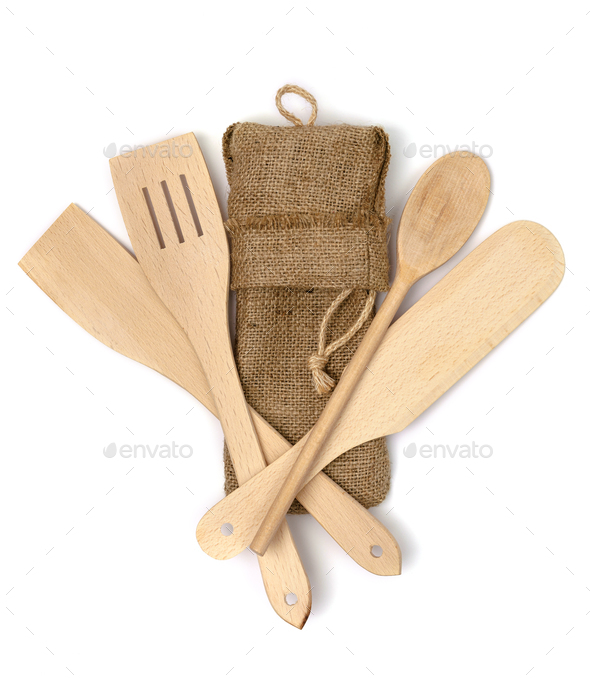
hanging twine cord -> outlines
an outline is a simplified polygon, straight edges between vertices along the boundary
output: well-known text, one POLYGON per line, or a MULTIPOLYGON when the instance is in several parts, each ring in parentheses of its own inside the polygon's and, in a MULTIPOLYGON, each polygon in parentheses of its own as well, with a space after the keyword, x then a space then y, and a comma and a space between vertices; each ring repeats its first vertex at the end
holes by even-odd
MULTIPOLYGON (((329 322, 333 315, 342 303, 349 297, 354 289, 350 288, 342 291, 332 303, 326 312, 321 324, 318 343, 318 352, 308 358, 308 367, 312 373, 314 385, 317 392, 322 395, 330 393, 336 384, 335 380, 326 373, 324 369, 331 355, 346 344, 360 329, 369 318, 376 298, 376 291, 368 291, 367 300, 363 309, 357 320, 344 335, 326 347, 326 339, 329 322)), ((278 90, 275 100, 279 112, 288 120, 297 126, 304 126, 301 119, 289 112, 282 104, 282 97, 288 93, 299 95, 311 105, 311 113, 306 126, 313 126, 317 118, 318 107, 316 99, 307 90, 295 85, 287 84, 278 90)))
POLYGON ((349 297, 354 289, 345 289, 337 296, 328 309, 322 321, 320 329, 317 354, 310 356, 308 360, 308 366, 312 374, 315 388, 320 395, 329 394, 336 384, 335 380, 326 373, 324 369, 331 355, 346 344, 360 329, 369 318, 376 298, 376 291, 368 291, 366 302, 362 312, 355 323, 349 329, 346 333, 326 347, 326 338, 328 325, 331 318, 340 305, 349 297))
POLYGON ((279 112, 288 120, 297 126, 303 126, 303 122, 297 117, 288 111, 282 104, 282 97, 288 93, 297 94, 306 100, 311 105, 312 109, 307 125, 309 126, 313 126, 317 118, 317 114, 318 108, 316 99, 308 92, 299 86, 287 84, 278 90, 275 100, 279 112))

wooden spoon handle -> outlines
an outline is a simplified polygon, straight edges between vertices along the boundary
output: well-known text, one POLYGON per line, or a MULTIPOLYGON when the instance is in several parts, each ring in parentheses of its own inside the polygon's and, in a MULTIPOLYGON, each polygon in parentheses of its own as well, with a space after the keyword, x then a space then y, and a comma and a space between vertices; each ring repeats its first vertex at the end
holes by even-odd
POLYGON ((330 435, 338 419, 369 362, 379 346, 401 303, 414 281, 399 271, 392 286, 363 339, 341 377, 339 382, 311 432, 290 473, 280 490, 251 544, 251 549, 259 555, 263 555, 297 494, 304 485, 311 469, 322 447, 330 435))

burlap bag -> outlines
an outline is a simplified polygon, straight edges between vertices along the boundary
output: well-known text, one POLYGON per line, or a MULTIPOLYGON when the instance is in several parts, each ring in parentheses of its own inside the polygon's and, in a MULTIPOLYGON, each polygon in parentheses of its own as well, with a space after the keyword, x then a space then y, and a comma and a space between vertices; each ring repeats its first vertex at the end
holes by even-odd
MULTIPOLYGON (((320 328, 330 306, 343 290, 353 290, 324 322, 324 347, 346 334, 359 321, 363 325, 343 346, 318 361, 327 375, 337 381, 365 333, 374 312, 374 292, 388 290, 387 219, 384 209, 384 183, 390 156, 388 137, 381 128, 340 125, 315 127, 315 101, 306 91, 288 86, 277 93, 277 105, 283 114, 297 124, 293 127, 268 126, 252 123, 231 124, 223 136, 223 153, 230 188, 227 225, 232 237, 232 289, 236 291, 237 305, 235 355, 247 402, 293 445, 314 425, 330 395, 317 393, 308 359, 324 352, 319 344, 320 328), (314 104, 311 121, 305 126, 281 107, 281 96, 288 91, 297 91, 314 104)), ((390 463, 384 438, 367 442, 341 455, 323 470, 366 508, 382 502, 389 490, 390 463)), ((231 493, 238 485, 227 447, 224 451, 225 493, 231 493)), ((305 513, 303 507, 295 501, 290 512, 305 513)))

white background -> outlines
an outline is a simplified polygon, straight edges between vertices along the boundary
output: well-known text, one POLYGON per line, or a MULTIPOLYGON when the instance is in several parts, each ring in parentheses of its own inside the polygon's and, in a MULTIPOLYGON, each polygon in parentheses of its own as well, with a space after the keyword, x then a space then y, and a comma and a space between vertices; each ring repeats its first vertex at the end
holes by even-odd
MULTIPOLYGON (((590 615, 588 361, 590 296, 588 191, 590 3, 585 1, 476 3, 464 1, 390 4, 372 2, 246 3, 31 2, 12 0, 0 10, 3 77, 2 131, 2 310, 1 597, 2 676, 321 676, 588 676, 590 615), (389 132, 393 153, 387 185, 387 207, 396 227, 408 192, 433 158, 403 155, 410 143, 491 146, 492 198, 473 237, 454 260, 416 286, 403 307, 407 308, 474 247, 501 226, 515 219, 536 220, 552 230, 564 248, 568 269, 560 287, 542 307, 425 414, 389 442, 393 465, 392 490, 383 505, 372 510, 398 538, 405 560, 402 577, 378 578, 357 567, 309 516, 289 519, 313 588, 313 614, 301 632, 276 617, 265 598, 255 558, 247 552, 225 563, 202 554, 193 533, 202 512, 222 497, 222 434, 217 421, 196 404, 176 385, 100 344, 57 308, 17 267, 17 262, 71 201, 77 203, 122 242, 128 244, 103 149, 110 144, 146 144, 194 130, 204 151, 224 213, 227 187, 221 153, 221 133, 235 120, 287 125, 274 108, 274 92, 287 82, 308 88, 319 100, 319 123, 379 124, 389 132), (106 459, 101 452, 107 443, 161 443, 172 440, 195 447, 191 459, 106 459), (472 443, 493 445, 491 459, 405 458, 406 445, 472 443)), ((291 97, 284 102, 305 116, 308 109, 291 97)))

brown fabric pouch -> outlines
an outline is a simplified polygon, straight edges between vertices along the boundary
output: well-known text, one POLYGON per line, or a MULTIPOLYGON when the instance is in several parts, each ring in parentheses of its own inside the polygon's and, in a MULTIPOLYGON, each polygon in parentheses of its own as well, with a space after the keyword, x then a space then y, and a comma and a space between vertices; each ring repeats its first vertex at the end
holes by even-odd
MULTIPOLYGON (((388 137, 380 127, 322 126, 271 127, 253 123, 237 123, 229 127, 223 136, 223 152, 230 189, 227 226, 232 236, 232 289, 236 291, 237 305, 235 355, 247 402, 293 445, 314 425, 329 397, 316 392, 307 359, 317 353, 320 326, 328 308, 344 288, 354 289, 328 320, 327 342, 340 338, 352 327, 366 307, 369 291, 387 291, 389 270, 386 237, 388 221, 384 209, 384 182, 390 156, 388 137)), ((390 466, 385 440, 381 437, 344 453, 323 470, 367 509, 383 501, 389 489, 390 466)), ((343 347, 332 353, 324 370, 337 381, 366 331, 375 311, 371 309, 369 320, 343 347)), ((224 454, 226 494, 237 488, 237 479, 226 447, 224 454)), ((306 512, 296 500, 291 508, 292 513, 306 512)))

